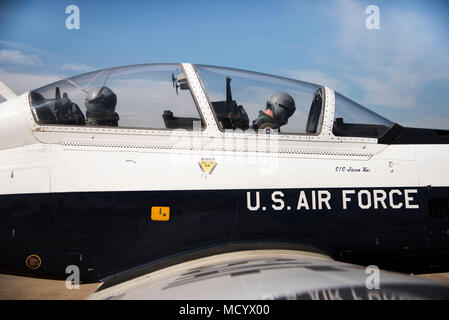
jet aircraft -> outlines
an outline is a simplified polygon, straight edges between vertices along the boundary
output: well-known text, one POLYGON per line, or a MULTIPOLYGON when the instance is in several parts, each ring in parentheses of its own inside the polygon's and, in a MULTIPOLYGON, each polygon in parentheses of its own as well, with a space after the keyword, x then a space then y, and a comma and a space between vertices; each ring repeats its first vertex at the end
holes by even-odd
POLYGON ((404 127, 381 116, 326 86, 261 73, 214 66, 169 63, 136 65, 99 70, 61 80, 17 96, 3 84, 0 93, 8 100, 0 104, 0 265, 1 271, 43 277, 67 277, 66 268, 73 265, 79 268, 82 281, 99 281, 144 268, 146 272, 211 255, 251 250, 286 249, 317 253, 342 262, 378 266, 392 270, 415 273, 449 270, 449 131, 404 127))

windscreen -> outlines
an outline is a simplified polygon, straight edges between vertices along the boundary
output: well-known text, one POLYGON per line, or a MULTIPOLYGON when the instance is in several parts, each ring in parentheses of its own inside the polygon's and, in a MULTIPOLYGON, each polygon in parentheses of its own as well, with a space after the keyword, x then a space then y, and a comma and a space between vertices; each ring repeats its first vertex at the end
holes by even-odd
POLYGON ((358 137, 379 138, 385 134, 394 124, 393 122, 373 112, 359 104, 342 95, 335 91, 335 113, 333 131, 334 135, 338 136, 353 137, 358 137))

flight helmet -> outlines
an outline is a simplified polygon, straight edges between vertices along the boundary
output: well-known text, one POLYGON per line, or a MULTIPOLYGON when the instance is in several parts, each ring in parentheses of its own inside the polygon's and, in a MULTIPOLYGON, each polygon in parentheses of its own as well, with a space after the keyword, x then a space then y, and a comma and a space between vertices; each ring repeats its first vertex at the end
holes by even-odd
POLYGON ((293 97, 286 93, 281 92, 273 94, 267 102, 267 109, 272 110, 274 120, 281 125, 285 125, 288 121, 288 118, 294 113, 296 109, 295 104, 293 97))
POLYGON ((92 114, 105 114, 109 110, 115 111, 115 109, 117 102, 117 96, 112 90, 107 87, 103 86, 104 87, 98 87, 91 90, 87 93, 85 101, 85 106, 88 112, 92 114))

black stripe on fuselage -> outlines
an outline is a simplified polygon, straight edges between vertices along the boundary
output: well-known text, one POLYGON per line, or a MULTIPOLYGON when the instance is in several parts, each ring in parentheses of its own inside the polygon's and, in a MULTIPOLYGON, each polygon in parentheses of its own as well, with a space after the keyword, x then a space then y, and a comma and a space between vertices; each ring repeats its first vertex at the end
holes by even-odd
POLYGON ((369 255, 374 260, 381 257, 424 255, 433 253, 446 254, 449 250, 449 243, 445 232, 448 228, 448 215, 429 215, 429 200, 449 197, 449 188, 396 187, 392 188, 347 188, 216 190, 162 191, 73 192, 67 193, 4 195, 0 196, 0 263, 3 270, 36 275, 52 275, 66 277, 65 271, 68 264, 80 267, 83 279, 97 279, 168 257, 178 256, 206 248, 223 247, 235 244, 257 243, 259 250, 270 243, 283 243, 309 247, 343 260, 362 255, 369 255), (151 220, 152 207, 170 207, 167 221, 151 220), (37 270, 30 270, 25 264, 26 258, 33 253, 42 258, 42 264, 37 270))
POLYGON ((449 130, 433 129, 425 129, 419 128, 403 127, 398 124, 394 124, 394 126, 378 139, 378 143, 383 144, 445 144, 449 144, 449 130))

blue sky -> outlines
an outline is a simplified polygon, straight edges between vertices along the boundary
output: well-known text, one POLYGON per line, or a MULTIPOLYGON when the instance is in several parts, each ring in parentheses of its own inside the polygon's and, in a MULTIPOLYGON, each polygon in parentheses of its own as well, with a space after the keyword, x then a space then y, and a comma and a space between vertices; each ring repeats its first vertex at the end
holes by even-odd
POLYGON ((112 1, 22 1, 1 1, 0 6, 0 79, 17 92, 22 92, 68 76, 106 67, 143 63, 164 62, 186 62, 219 65, 276 74, 315 83, 328 85, 343 94, 394 121, 406 125, 422 127, 449 128, 449 0, 417 1, 374 0, 364 1, 353 0, 289 1, 112 1), (380 10, 380 30, 368 30, 365 26, 366 15, 365 8, 369 5, 377 5, 380 10), (80 10, 80 30, 68 30, 65 25, 67 5, 76 4, 80 10))

